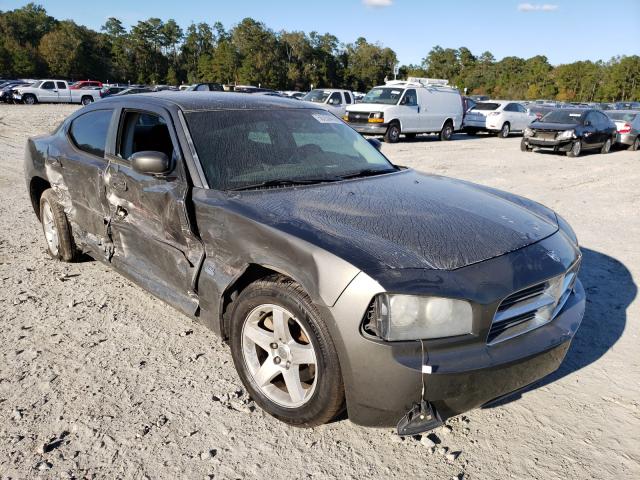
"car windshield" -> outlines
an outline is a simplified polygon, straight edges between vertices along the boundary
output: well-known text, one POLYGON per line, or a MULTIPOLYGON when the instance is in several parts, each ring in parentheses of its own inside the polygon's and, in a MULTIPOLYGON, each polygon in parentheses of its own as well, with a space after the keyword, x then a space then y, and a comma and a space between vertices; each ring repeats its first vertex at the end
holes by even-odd
POLYGON ((618 120, 628 122, 633 122, 635 119, 637 114, 626 112, 607 112, 607 114, 610 118, 614 120, 618 120))
POLYGON ((221 190, 246 189, 271 184, 319 183, 325 181, 336 181, 349 177, 380 174, 397 170, 383 155, 366 140, 331 113, 312 109, 289 109, 285 110, 251 110, 190 112, 185 114, 189 129, 210 188, 221 190))
POLYGON ((548 123, 569 124, 581 124, 581 119, 583 112, 572 111, 564 110, 553 110, 545 115, 541 118, 540 122, 548 123))
POLYGON ((472 109, 473 110, 491 111, 495 110, 500 107, 500 104, 498 103, 478 102, 472 109))
POLYGON ((44 81, 37 81, 32 84, 31 83, 31 87, 35 88, 39 88, 40 86, 43 82, 44 81))
POLYGON ((324 103, 332 92, 324 90, 312 90, 303 97, 302 99, 306 101, 310 101, 316 103, 324 103))
POLYGON ((404 89, 400 88, 378 87, 369 91, 363 98, 362 103, 379 104, 384 104, 393 105, 397 104, 403 93, 404 89))

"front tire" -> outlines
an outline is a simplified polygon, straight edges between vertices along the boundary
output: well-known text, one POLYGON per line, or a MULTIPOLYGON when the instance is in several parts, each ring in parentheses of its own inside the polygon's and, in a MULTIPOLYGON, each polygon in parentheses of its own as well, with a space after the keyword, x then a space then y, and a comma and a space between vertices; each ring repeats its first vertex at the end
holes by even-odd
POLYGON ((441 141, 450 141, 453 134, 453 130, 454 131, 452 123, 449 121, 447 121, 440 132, 439 136, 441 141))
POLYGON ((510 124, 507 122, 505 122, 502 127, 499 133, 499 137, 505 139, 509 137, 510 131, 510 124))
POLYGON ((534 149, 528 145, 524 138, 521 140, 520 147, 521 151, 524 152, 530 152, 534 149))
POLYGON ((300 285, 285 277, 274 275, 253 283, 243 290, 231 306, 231 316, 230 341, 233 360, 241 380, 255 402, 268 413, 286 423, 301 427, 312 427, 329 422, 344 406, 344 390, 338 356, 330 334, 318 311, 300 285))
POLYGON ((606 154, 610 152, 612 144, 612 142, 611 138, 608 138, 603 145, 601 149, 601 154, 606 154))
POLYGON ((384 141, 388 143, 396 143, 399 141, 401 132, 400 127, 397 123, 393 123, 388 127, 386 132, 384 136, 384 141))
POLYGON ((73 239, 71 227, 63 208, 59 203, 57 195, 53 189, 47 189, 42 195, 40 199, 40 218, 47 246, 47 251, 50 256, 55 259, 64 262, 71 262, 75 260, 77 250, 73 239))
POLYGON ((575 141, 574 142, 570 150, 566 152, 566 155, 573 158, 580 156, 582 149, 581 140, 579 139, 575 141))
POLYGON ((29 94, 25 94, 22 100, 24 104, 31 105, 35 105, 37 102, 37 97, 36 99, 35 95, 29 94))

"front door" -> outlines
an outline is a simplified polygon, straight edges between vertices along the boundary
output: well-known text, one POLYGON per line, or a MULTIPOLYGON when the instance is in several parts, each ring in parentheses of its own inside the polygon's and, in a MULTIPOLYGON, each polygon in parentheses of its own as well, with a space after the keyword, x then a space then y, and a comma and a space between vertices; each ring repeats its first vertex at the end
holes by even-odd
POLYGON ((402 126, 402 130, 405 132, 416 132, 420 131, 419 113, 420 109, 418 105, 418 101, 417 94, 415 89, 406 89, 397 108, 399 120, 400 119, 402 126))
POLYGON ((185 207, 188 185, 177 138, 168 111, 123 110, 120 115, 115 151, 108 155, 109 163, 104 176, 106 209, 110 210, 108 220, 113 248, 112 262, 139 283, 189 315, 195 314, 198 303, 191 287, 203 247, 193 233, 185 207), (156 175, 137 172, 131 165, 131 155, 143 151, 163 152, 172 160, 172 168, 167 174, 156 175))
POLYGON ((38 97, 38 101, 45 103, 58 103, 58 89, 57 89, 54 81, 46 81, 41 85, 38 97))

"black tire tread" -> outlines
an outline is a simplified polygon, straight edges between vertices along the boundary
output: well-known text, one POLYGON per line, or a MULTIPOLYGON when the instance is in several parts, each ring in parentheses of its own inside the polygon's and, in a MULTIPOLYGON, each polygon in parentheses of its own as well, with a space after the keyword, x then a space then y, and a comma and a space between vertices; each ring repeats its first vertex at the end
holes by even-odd
POLYGON ((74 262, 77 258, 77 249, 73 238, 72 231, 65 212, 62 206, 59 202, 57 194, 53 189, 49 188, 42 193, 40 200, 40 218, 43 219, 43 205, 45 201, 50 204, 58 235, 59 243, 57 255, 52 254, 47 245, 47 252, 54 258, 64 262, 74 262))

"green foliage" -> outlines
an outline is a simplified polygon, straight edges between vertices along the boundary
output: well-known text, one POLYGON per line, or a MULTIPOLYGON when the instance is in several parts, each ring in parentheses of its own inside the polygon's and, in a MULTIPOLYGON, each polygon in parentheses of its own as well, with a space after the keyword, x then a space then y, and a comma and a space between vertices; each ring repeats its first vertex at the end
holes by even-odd
MULTIPOLYGON (((271 88, 305 90, 314 87, 340 87, 363 91, 392 78, 397 59, 394 51, 362 38, 345 45, 330 33, 287 31, 275 32, 260 22, 247 17, 227 31, 221 23, 193 23, 184 30, 172 19, 165 21, 155 17, 140 21, 127 30, 119 19, 110 17, 98 33, 68 20, 59 21, 48 15, 42 6, 30 3, 24 7, 0 13, 0 76, 22 78, 51 76, 78 79, 94 78, 116 82, 163 83, 175 85, 181 83, 208 82, 253 84, 271 88)), ((542 54, 531 58, 506 57, 498 61, 489 51, 476 55, 466 47, 456 49, 434 46, 419 65, 402 65, 397 78, 410 76, 444 78, 463 91, 506 98, 531 99, 545 98, 572 101, 610 101, 624 99, 640 99, 640 56, 615 57, 607 62, 580 61, 553 67, 542 54)))

